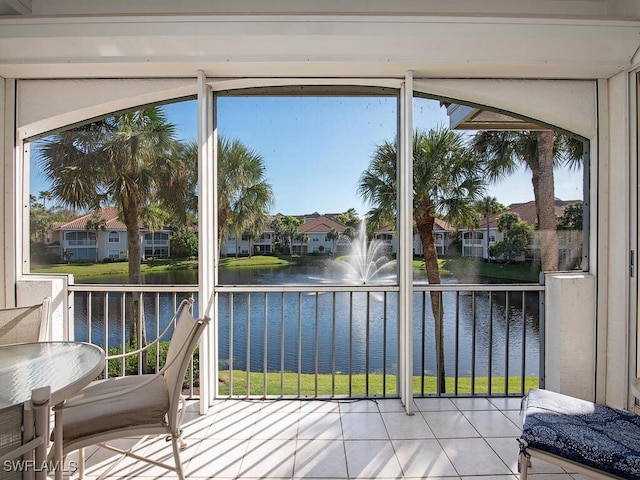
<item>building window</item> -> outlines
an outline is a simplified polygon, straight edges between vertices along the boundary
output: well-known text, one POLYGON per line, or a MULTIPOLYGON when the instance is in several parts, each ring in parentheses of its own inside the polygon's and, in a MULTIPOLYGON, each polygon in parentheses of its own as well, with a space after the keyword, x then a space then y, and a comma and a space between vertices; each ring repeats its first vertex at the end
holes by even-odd
MULTIPOLYGON (((111 243, 118 243, 120 242, 119 233, 115 231, 110 231, 108 237, 108 242, 111 243)), ((114 257, 109 257, 112 258, 114 257)))
POLYGON ((96 245, 96 236, 95 232, 79 231, 69 232, 65 233, 65 240, 69 246, 79 246, 96 245))

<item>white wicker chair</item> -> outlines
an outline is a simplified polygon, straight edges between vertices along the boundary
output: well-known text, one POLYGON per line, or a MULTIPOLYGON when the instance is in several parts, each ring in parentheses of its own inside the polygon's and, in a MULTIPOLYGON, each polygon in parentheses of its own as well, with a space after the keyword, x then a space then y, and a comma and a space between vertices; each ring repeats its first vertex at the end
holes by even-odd
POLYGON ((0 345, 44 341, 50 340, 50 321, 51 299, 47 296, 41 304, 25 307, 21 307, 0 309, 0 345))
MULTIPOLYGON (((172 336, 164 367, 157 373, 111 378, 93 383, 63 404, 63 443, 62 452, 65 457, 69 452, 89 446, 96 445, 121 454, 175 471, 181 480, 184 476, 179 452, 186 447, 181 437, 181 425, 184 412, 184 401, 182 395, 182 385, 194 351, 205 327, 211 320, 207 317, 195 320, 190 312, 191 300, 181 306, 176 313, 178 320, 172 336), (175 466, 166 465, 104 443, 114 439, 152 434, 164 435, 171 439, 172 443, 175 466)), ((80 476, 84 471, 81 454, 80 476)))
POLYGON ((24 403, 0 409, 0 477, 4 480, 30 479, 43 480, 47 478, 47 449, 49 432, 50 408, 50 387, 44 387, 33 390, 31 399, 24 403))

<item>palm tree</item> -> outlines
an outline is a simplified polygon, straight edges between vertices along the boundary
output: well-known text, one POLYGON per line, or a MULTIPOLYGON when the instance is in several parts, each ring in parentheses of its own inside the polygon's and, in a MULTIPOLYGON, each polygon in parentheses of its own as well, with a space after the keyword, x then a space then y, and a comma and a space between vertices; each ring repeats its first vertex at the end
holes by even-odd
MULTIPOLYGON (((40 161, 43 171, 50 182, 52 194, 68 206, 97 209, 103 204, 117 205, 127 230, 129 284, 141 284, 141 244, 140 231, 142 206, 157 199, 172 203, 181 201, 176 194, 178 188, 170 188, 170 179, 187 177, 184 173, 185 164, 176 153, 179 149, 175 147, 174 126, 167 121, 161 109, 157 107, 149 107, 141 110, 127 112, 56 134, 45 141, 40 152, 40 161)), ((137 332, 135 320, 130 323, 130 342, 132 346, 143 345, 145 341, 144 331, 137 332)), ((132 320, 140 316, 139 296, 132 294, 128 299, 132 320)))
POLYGON ((96 264, 99 260, 98 255, 98 230, 106 231, 106 223, 105 219, 101 216, 99 212, 94 212, 91 216, 87 221, 85 226, 86 230, 95 230, 95 238, 96 244, 95 248, 96 258, 95 257, 96 264))
POLYGON ((170 217, 170 214, 157 202, 152 203, 148 203, 140 208, 140 213, 142 224, 150 233, 152 246, 151 247, 151 256, 155 258, 155 232, 163 228, 170 217))
POLYGON ((263 222, 273 201, 273 194, 271 186, 266 182, 264 165, 261 155, 249 149, 238 140, 231 141, 219 136, 218 143, 218 245, 220 246, 224 233, 230 231, 238 236, 247 231, 253 231, 256 223, 263 222))
POLYGON ((513 131, 483 131, 476 134, 473 141, 473 148, 479 159, 487 164, 487 178, 493 182, 511 175, 521 165, 525 165, 531 172, 534 197, 536 205, 541 246, 542 271, 553 271, 558 269, 558 249, 556 227, 554 183, 553 171, 555 166, 566 165, 575 168, 582 164, 583 149, 581 141, 547 130, 534 132, 530 131, 519 132, 513 131))
POLYGON ((271 225, 274 231, 274 233, 281 245, 285 245, 289 247, 290 256, 293 258, 294 253, 293 248, 293 243, 295 239, 299 239, 298 227, 302 225, 303 221, 292 216, 276 216, 273 220, 271 225))
POLYGON ((345 226, 355 228, 360 224, 361 220, 358 215, 356 210, 352 207, 345 212, 339 214, 335 216, 335 220, 345 225, 345 226))
POLYGON ((117 205, 127 229, 129 264, 129 283, 140 284, 141 241, 140 237, 141 207, 156 197, 169 196, 175 201, 175 192, 166 187, 166 179, 173 177, 184 169, 184 163, 173 155, 174 126, 167 122, 159 107, 150 107, 141 110, 128 112, 54 135, 45 142, 40 152, 43 170, 50 181, 53 195, 69 206, 96 208, 105 203, 117 205))
MULTIPOLYGON (((477 200, 484 191, 481 164, 476 161, 466 146, 462 135, 442 126, 428 131, 415 130, 413 138, 413 219, 422 244, 427 277, 430 284, 441 283, 435 240, 433 234, 436 218, 443 218, 454 224, 468 223, 474 216, 473 202, 477 200)), ((376 148, 368 169, 362 175, 359 182, 359 194, 370 202, 372 208, 367 215, 375 225, 393 224, 396 212, 397 178, 397 142, 386 142, 376 148)), ((439 392, 445 392, 442 297, 440 292, 431 292, 431 306, 434 317, 439 392)))
POLYGON ((244 233, 248 238, 250 243, 249 248, 249 257, 251 258, 254 252, 255 245, 255 241, 261 238, 267 225, 267 219, 266 215, 261 218, 256 219, 256 220, 244 233))
POLYGON ((486 233, 487 259, 488 261, 490 258, 489 251, 490 223, 489 216, 506 210, 506 207, 498 201, 496 197, 487 195, 483 197, 475 203, 475 207, 478 211, 478 212, 484 216, 486 233))
POLYGON ((53 196, 51 192, 47 190, 44 190, 39 192, 39 198, 43 200, 43 207, 46 211, 46 204, 47 200, 49 200, 53 199, 53 196))
POLYGON ((335 248, 336 242, 340 237, 340 233, 335 228, 331 228, 327 233, 327 239, 332 242, 332 249, 331 253, 335 255, 336 246, 335 248))

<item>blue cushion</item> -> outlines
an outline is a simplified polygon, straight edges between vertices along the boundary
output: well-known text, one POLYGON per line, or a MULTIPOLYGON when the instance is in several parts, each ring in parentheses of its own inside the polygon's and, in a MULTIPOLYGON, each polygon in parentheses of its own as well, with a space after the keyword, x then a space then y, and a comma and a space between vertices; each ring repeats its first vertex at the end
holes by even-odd
POLYGON ((526 441, 529 446, 623 478, 640 479, 640 416, 633 413, 589 402, 546 390, 532 389, 526 399, 524 423, 521 439, 526 441))

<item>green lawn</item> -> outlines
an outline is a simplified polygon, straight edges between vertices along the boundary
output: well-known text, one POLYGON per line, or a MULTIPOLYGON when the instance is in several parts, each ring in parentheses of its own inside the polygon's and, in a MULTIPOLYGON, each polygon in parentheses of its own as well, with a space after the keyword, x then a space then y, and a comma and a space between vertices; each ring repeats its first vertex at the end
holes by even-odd
MULTIPOLYGON (((75 278, 88 277, 97 277, 107 275, 128 275, 128 262, 90 263, 74 262, 67 264, 57 264, 33 267, 31 273, 54 274, 73 274, 75 278)), ((180 270, 198 269, 197 260, 154 260, 141 264, 141 273, 159 273, 180 270)))
MULTIPOLYGON (((297 373, 285 372, 283 376, 279 372, 267 373, 267 395, 303 396, 379 396, 396 394, 396 376, 387 374, 383 390, 383 374, 371 374, 367 377, 363 374, 351 376, 351 387, 348 374, 325 375, 301 374, 299 386, 297 373)), ((233 370, 233 395, 242 396, 247 395, 247 375, 245 371, 233 370)), ((264 396, 264 374, 260 372, 251 372, 249 376, 249 388, 251 396, 264 396)), ((219 395, 229 395, 230 375, 228 370, 219 371, 219 395)), ((458 378, 458 394, 462 395, 471 394, 471 378, 467 377, 458 378)), ((488 394, 488 377, 476 377, 474 394, 488 394)), ((424 377, 424 395, 436 394, 436 377, 424 377)), ((512 394, 517 394, 521 392, 521 377, 510 377, 507 393, 512 394)), ((505 378, 492 378, 492 393, 505 393, 505 378)), ((531 389, 539 387, 539 381, 537 377, 525 377, 525 393, 531 389)), ((422 394, 422 377, 415 376, 413 382, 413 393, 422 394)), ((446 381, 446 394, 455 394, 455 387, 454 378, 448 377, 446 381)))
MULTIPOLYGON (((539 279, 539 265, 505 265, 467 258, 446 258, 439 260, 442 276, 453 276, 463 279, 467 282, 474 282, 480 277, 486 277, 526 283, 537 283, 539 279)), ((31 273, 54 274, 73 274, 76 278, 89 277, 98 277, 106 275, 128 275, 128 262, 113 262, 111 263, 82 263, 58 264, 33 267, 31 273)), ((286 256, 257 255, 250 257, 227 257, 222 259, 220 263, 221 268, 232 269, 285 267, 296 264, 320 262, 324 262, 326 257, 313 255, 292 257, 286 256)), ((141 266, 141 273, 158 273, 182 270, 194 270, 198 268, 197 260, 173 260, 169 259, 145 262, 141 266)), ((420 258, 413 261, 414 270, 424 271, 424 263, 420 258)))
MULTIPOLYGON (((453 276, 472 282, 479 277, 486 277, 511 281, 526 283, 539 283, 540 268, 538 264, 513 264, 507 265, 496 263, 488 263, 484 260, 465 258, 447 258, 439 260, 442 276, 453 276)), ((424 265, 421 261, 422 265, 421 268, 424 269, 424 265)))
POLYGON ((301 257, 285 257, 265 255, 255 255, 251 257, 241 257, 237 258, 233 257, 227 257, 220 260, 220 268, 227 268, 231 269, 236 268, 249 268, 272 267, 285 267, 296 263, 295 259, 301 257))

